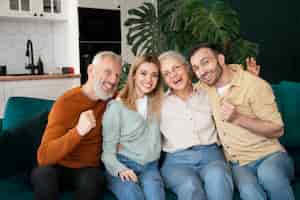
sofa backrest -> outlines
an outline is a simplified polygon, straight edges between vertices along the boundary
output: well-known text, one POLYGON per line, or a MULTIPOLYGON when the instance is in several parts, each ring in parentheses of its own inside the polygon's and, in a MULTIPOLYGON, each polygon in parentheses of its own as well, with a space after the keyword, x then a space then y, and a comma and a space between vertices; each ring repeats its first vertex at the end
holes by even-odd
POLYGON ((38 98, 26 97, 10 97, 7 102, 5 108, 3 119, 2 130, 6 130, 20 126, 24 120, 24 119, 28 119, 33 117, 41 112, 50 111, 51 108, 54 102, 53 100, 42 99, 38 98))
POLYGON ((281 143, 288 148, 300 148, 300 83, 284 81, 276 85, 272 85, 273 90, 276 97, 276 101, 283 118, 284 124, 284 135, 280 139, 281 143))
MULTIPOLYGON (((283 136, 279 139, 283 145, 288 148, 300 148, 300 83, 284 81, 278 84, 273 84, 272 86, 276 99, 278 106, 283 118, 285 126, 284 128, 285 132, 283 136)), ((7 102, 2 123, 2 130, 7 130, 19 126, 26 118, 29 119, 42 112, 49 111, 55 101, 51 100, 28 97, 10 97, 7 102)))

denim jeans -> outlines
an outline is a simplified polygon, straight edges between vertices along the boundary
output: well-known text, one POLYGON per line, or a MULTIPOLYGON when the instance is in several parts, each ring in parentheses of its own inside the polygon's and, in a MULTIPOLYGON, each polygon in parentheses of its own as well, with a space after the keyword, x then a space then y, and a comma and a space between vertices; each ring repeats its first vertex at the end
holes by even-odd
POLYGON ((268 200, 293 200, 295 199, 292 188, 290 184, 291 179, 294 177, 294 167, 293 162, 286 152, 277 152, 260 159, 252 162, 246 165, 242 166, 238 165, 238 163, 231 163, 233 174, 234 179, 238 189, 239 189, 241 200, 268 200))
POLYGON ((135 172, 138 177, 138 181, 137 183, 130 181, 122 181, 119 177, 113 176, 107 172, 106 173, 107 178, 108 182, 108 187, 116 196, 118 200, 165 200, 165 195, 163 182, 160 173, 158 169, 158 161, 150 162, 144 165, 142 165, 120 154, 117 155, 119 161, 135 172))
POLYGON ((233 183, 229 165, 225 162, 223 154, 221 150, 215 143, 211 145, 200 145, 192 147, 188 149, 171 153, 167 153, 161 171, 167 187, 171 189, 177 196, 177 200, 207 200, 205 199, 214 200, 231 200, 233 196, 233 183))

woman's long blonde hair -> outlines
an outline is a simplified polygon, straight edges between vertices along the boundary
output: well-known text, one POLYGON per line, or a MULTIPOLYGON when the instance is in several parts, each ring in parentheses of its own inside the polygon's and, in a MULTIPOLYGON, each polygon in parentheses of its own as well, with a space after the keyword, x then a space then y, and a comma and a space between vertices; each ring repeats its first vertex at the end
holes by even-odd
POLYGON ((135 77, 137 69, 144 63, 151 63, 157 66, 159 74, 159 79, 155 88, 152 92, 148 94, 149 101, 148 102, 149 109, 148 110, 148 117, 152 117, 155 116, 159 118, 160 118, 160 113, 161 103, 163 96, 163 87, 162 78, 160 72, 160 63, 157 57, 152 55, 146 55, 142 56, 138 56, 133 64, 131 65, 128 77, 127 76, 127 81, 124 87, 120 92, 119 96, 125 106, 132 110, 137 111, 136 102, 137 97, 135 85, 135 77))

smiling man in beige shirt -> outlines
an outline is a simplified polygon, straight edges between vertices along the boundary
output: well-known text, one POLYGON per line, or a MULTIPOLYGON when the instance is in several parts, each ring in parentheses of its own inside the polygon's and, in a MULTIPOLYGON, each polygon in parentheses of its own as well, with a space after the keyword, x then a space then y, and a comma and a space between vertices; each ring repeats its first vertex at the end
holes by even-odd
POLYGON ((192 68, 196 75, 201 81, 199 87, 206 89, 208 93, 220 139, 227 159, 231 164, 235 181, 240 193, 241 199, 246 200, 264 200, 268 199, 273 200, 294 200, 294 195, 290 183, 294 173, 293 162, 277 139, 283 134, 283 124, 280 113, 278 111, 272 89, 266 81, 243 70, 241 66, 237 65, 225 65, 225 55, 214 45, 203 43, 193 49, 190 55, 190 60, 192 68))

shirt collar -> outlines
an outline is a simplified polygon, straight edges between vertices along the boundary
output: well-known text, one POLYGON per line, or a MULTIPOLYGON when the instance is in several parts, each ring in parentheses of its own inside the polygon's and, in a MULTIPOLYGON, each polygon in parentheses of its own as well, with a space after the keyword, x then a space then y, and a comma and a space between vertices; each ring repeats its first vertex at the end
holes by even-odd
MULTIPOLYGON (((165 93, 165 95, 166 97, 171 96, 176 96, 170 88, 168 88, 168 89, 165 93)), ((192 84, 193 89, 192 93, 193 95, 196 91, 197 93, 198 88, 197 87, 197 82, 196 84, 192 84)))

